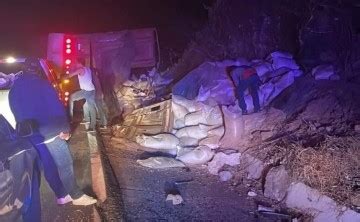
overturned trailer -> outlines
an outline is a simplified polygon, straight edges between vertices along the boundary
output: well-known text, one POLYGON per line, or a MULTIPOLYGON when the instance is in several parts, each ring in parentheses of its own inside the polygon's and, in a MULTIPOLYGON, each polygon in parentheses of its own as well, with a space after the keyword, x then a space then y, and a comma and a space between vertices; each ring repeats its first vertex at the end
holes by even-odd
MULTIPOLYGON (((116 32, 103 33, 83 34, 50 33, 48 37, 48 44, 47 59, 52 62, 58 74, 59 80, 73 69, 77 59, 81 58, 85 60, 86 64, 95 69, 98 75, 104 96, 105 101, 109 110, 109 116, 112 117, 119 115, 122 111, 118 104, 116 96, 116 92, 120 90, 122 83, 131 78, 131 70, 135 68, 146 69, 150 69, 158 65, 159 59, 158 41, 156 29, 152 28, 127 30, 116 32)), ((64 94, 62 97, 66 102, 70 93, 79 89, 77 77, 67 80, 63 80, 60 85, 64 94)))

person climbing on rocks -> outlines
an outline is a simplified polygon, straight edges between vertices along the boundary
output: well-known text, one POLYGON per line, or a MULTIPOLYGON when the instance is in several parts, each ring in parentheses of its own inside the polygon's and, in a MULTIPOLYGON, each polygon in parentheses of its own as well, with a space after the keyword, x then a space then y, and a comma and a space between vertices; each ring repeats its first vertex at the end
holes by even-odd
POLYGON ((243 115, 247 115, 248 114, 247 107, 244 97, 244 93, 246 89, 249 89, 250 95, 252 96, 254 108, 254 112, 256 113, 260 111, 260 108, 258 92, 259 85, 261 84, 261 80, 257 74, 256 69, 250 66, 242 65, 244 66, 228 66, 226 69, 227 74, 230 76, 236 88, 236 92, 238 101, 243 115))

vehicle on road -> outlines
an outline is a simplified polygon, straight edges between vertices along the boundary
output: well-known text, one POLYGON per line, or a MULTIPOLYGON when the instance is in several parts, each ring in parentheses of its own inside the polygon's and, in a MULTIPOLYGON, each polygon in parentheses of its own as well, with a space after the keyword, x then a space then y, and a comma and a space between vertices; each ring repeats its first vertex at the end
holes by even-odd
POLYGON ((30 142, 24 138, 19 137, 4 116, 0 115, 0 221, 18 221, 22 218, 23 221, 40 221, 40 196, 39 192, 40 182, 40 161, 37 152, 30 142))
MULTIPOLYGON (((9 57, 4 59, 0 59, 0 114, 4 116, 14 129, 15 127, 15 120, 13 115, 10 109, 8 98, 9 91, 16 76, 22 74, 23 70, 23 65, 26 58, 17 58, 9 57)), ((48 80, 52 84, 59 94, 60 98, 62 94, 58 82, 57 77, 53 69, 49 65, 48 61, 39 58, 39 75, 43 78, 48 80)))

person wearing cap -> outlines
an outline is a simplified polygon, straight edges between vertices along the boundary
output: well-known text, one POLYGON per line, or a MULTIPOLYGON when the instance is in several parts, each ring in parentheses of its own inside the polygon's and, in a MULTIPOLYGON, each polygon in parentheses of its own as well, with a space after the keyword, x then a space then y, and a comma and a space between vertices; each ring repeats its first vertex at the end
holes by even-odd
POLYGON ((17 130, 21 136, 28 137, 36 148, 38 152, 44 168, 44 175, 57 197, 57 204, 64 204, 71 202, 75 205, 88 205, 96 203, 96 199, 86 195, 79 188, 75 179, 73 167, 73 161, 67 141, 70 137, 70 127, 65 109, 58 97, 57 93, 50 83, 39 76, 40 66, 38 59, 26 59, 23 72, 14 82, 9 94, 9 103, 17 124, 17 130))
POLYGON ((248 114, 247 106, 245 102, 244 95, 245 90, 248 89, 252 98, 254 107, 254 111, 255 113, 260 111, 260 108, 258 92, 259 85, 261 84, 261 81, 254 67, 244 65, 242 66, 230 66, 226 68, 226 72, 231 78, 236 88, 236 92, 239 104, 240 109, 241 108, 243 116, 248 114))

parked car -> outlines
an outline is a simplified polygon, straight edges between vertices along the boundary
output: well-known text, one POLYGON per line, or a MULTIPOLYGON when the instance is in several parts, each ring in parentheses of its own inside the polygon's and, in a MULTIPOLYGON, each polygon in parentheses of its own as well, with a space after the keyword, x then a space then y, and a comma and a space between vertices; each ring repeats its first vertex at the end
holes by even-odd
POLYGON ((39 191, 40 181, 40 161, 37 152, 30 142, 23 138, 19 137, 4 116, 0 114, 0 221, 18 221, 21 219, 24 221, 41 221, 40 206, 40 195, 39 191))
MULTIPOLYGON (((0 59, 0 108, 1 106, 0 112, 10 123, 14 129, 15 127, 15 120, 9 106, 8 97, 9 91, 16 76, 22 73, 23 69, 23 63, 25 62, 25 58, 14 58, 10 57, 5 59, 0 59)), ((43 78, 48 80, 54 87, 58 92, 60 98, 62 94, 60 91, 59 85, 57 79, 57 77, 53 70, 49 66, 47 61, 43 59, 39 59, 39 75, 43 78)))

